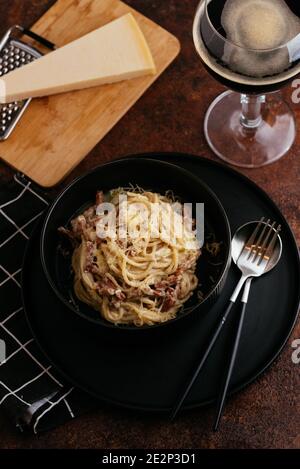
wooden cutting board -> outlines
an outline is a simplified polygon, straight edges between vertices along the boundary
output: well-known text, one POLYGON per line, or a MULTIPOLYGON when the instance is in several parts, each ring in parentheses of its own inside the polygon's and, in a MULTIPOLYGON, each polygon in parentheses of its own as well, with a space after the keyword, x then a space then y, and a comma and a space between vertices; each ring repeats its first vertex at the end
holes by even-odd
POLYGON ((129 12, 133 13, 141 28, 150 46, 157 68, 157 75, 147 76, 109 85, 33 100, 15 130, 7 140, 0 143, 0 157, 10 165, 40 185, 46 187, 54 186, 67 175, 92 149, 122 117, 173 60, 180 51, 179 41, 171 34, 121 1, 115 0, 58 0, 31 29, 53 42, 59 47, 129 12))

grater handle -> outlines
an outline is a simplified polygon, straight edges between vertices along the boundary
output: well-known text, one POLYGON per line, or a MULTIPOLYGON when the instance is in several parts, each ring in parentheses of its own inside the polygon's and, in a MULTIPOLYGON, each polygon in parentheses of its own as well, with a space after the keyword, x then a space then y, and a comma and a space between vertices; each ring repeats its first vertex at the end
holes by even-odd
POLYGON ((34 32, 21 26, 17 25, 14 27, 19 30, 25 35, 32 38, 33 39, 46 47, 51 50, 55 50, 56 49, 56 45, 50 41, 41 36, 34 32))

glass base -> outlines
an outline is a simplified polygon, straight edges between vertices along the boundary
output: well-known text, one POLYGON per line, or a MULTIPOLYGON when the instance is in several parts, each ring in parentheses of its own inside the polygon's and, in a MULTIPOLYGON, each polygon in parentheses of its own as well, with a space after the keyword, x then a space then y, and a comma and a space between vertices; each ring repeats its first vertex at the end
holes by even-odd
POLYGON ((204 129, 206 138, 209 145, 216 155, 228 163, 234 165, 247 168, 254 168, 263 166, 271 163, 279 159, 288 152, 294 142, 296 134, 296 126, 294 116, 288 105, 281 98, 280 93, 273 93, 266 96, 265 103, 262 104, 262 116, 256 128, 246 128, 241 123, 242 109, 241 98, 241 94, 231 91, 226 91, 216 98, 210 106, 205 117, 204 129))

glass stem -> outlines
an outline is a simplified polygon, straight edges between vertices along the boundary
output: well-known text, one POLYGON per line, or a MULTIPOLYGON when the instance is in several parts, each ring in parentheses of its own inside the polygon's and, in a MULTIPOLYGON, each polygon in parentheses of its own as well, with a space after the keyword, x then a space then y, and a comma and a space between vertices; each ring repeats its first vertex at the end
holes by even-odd
POLYGON ((241 94, 241 98, 242 112, 240 120, 243 127, 247 129, 256 129, 260 124, 262 120, 262 114, 261 112, 262 104, 265 103, 266 99, 265 95, 253 95, 241 94))

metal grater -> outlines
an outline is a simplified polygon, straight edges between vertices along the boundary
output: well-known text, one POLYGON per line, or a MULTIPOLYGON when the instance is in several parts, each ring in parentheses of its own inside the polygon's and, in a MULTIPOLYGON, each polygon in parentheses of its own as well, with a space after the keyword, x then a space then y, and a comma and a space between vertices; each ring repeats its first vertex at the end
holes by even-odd
MULTIPOLYGON (((23 34, 22 36, 26 35, 34 39, 51 50, 55 49, 55 45, 29 30, 17 25, 15 25, 7 31, 7 32, 0 42, 0 77, 15 69, 27 64, 42 56, 42 52, 20 40, 17 35, 23 34)), ((4 140, 8 138, 16 126, 32 99, 25 100, 6 104, 0 104, 0 140, 4 140)))

